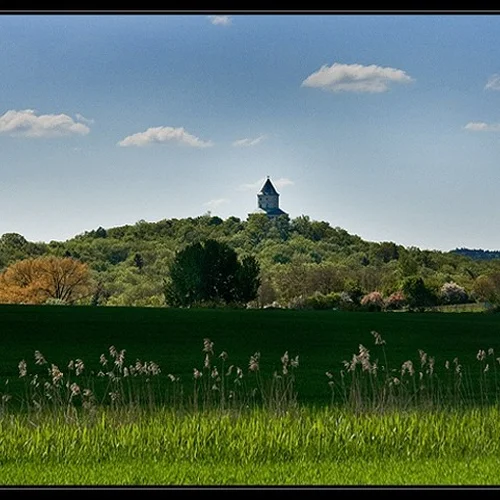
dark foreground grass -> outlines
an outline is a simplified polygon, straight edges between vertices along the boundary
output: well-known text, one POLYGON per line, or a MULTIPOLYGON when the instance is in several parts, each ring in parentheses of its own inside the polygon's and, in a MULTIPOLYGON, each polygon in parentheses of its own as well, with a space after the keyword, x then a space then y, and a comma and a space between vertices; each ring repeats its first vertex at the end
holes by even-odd
POLYGON ((19 416, 4 417, 0 422, 0 484, 5 485, 346 485, 438 485, 500 485, 500 443, 499 408, 479 410, 424 412, 399 412, 354 414, 341 409, 301 410, 280 416, 257 410, 236 415, 217 412, 180 415, 169 411, 117 413, 108 410, 89 418, 72 420, 46 415, 33 420, 19 416))
POLYGON ((183 310, 156 308, 71 307, 63 306, 4 306, 0 307, 0 394, 8 378, 11 388, 19 383, 17 365, 21 359, 27 360, 29 371, 34 362, 33 354, 36 349, 63 370, 71 359, 82 359, 89 370, 99 371, 99 356, 113 344, 118 349, 126 349, 128 358, 132 363, 137 359, 154 361, 160 365, 163 377, 170 373, 180 377, 184 384, 192 382, 193 368, 202 369, 203 359, 200 348, 203 338, 211 338, 218 352, 225 351, 229 354, 228 363, 247 368, 250 355, 260 351, 262 376, 269 376, 281 367, 280 358, 286 350, 293 356, 300 355, 300 369, 296 382, 299 403, 321 404, 330 402, 330 392, 325 375, 326 370, 338 375, 343 366, 343 360, 350 360, 360 344, 370 349, 373 361, 382 354, 373 344, 372 330, 378 331, 386 341, 387 368, 399 371, 403 362, 409 359, 418 364, 418 349, 423 350, 435 359, 435 372, 443 371, 445 362, 458 358, 463 366, 473 366, 472 376, 477 377, 481 374, 476 358, 478 350, 491 348, 500 353, 500 315, 475 313, 347 313, 332 311, 255 310, 183 310))

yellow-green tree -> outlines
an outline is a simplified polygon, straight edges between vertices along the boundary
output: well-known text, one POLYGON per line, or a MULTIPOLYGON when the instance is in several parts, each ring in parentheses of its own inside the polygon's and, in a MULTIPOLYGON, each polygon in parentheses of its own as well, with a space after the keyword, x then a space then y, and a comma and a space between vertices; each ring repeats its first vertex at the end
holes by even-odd
POLYGON ((492 272, 485 275, 480 275, 476 280, 474 284, 474 293, 479 300, 487 301, 495 305, 500 305, 500 272, 492 272))
POLYGON ((91 293, 91 278, 90 271, 87 265, 75 259, 67 257, 63 258, 52 256, 46 256, 33 259, 24 259, 11 264, 0 276, 0 303, 13 303, 40 304, 44 303, 49 299, 56 299, 68 303, 72 303, 79 299, 86 297, 91 293))

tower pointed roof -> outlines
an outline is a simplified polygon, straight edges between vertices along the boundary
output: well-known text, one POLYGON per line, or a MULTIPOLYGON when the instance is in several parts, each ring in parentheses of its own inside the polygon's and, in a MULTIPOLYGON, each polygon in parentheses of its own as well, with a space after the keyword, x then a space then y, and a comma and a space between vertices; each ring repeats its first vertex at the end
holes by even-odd
POLYGON ((269 177, 270 176, 268 176, 266 181, 263 186, 260 192, 260 194, 267 195, 278 195, 278 194, 269 177))

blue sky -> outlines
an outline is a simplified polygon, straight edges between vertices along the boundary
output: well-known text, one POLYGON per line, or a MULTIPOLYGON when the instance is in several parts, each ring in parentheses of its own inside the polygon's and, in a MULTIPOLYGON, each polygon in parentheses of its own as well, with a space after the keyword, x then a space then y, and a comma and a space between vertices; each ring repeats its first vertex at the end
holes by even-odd
POLYGON ((303 215, 341 227, 370 241, 393 241, 399 244, 446 251, 458 247, 500 249, 500 15, 302 14, 166 15, 0 15, 0 234, 16 231, 32 241, 65 240, 87 230, 172 218, 196 217, 208 211, 223 218, 234 215, 243 219, 256 208, 256 195, 268 174, 280 193, 280 206, 293 218, 303 215))

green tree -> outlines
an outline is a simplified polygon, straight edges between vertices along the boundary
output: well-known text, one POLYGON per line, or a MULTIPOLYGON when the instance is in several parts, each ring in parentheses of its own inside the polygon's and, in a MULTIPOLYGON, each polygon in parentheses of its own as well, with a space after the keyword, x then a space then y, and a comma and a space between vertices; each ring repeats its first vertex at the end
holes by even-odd
POLYGON ((386 263, 392 260, 397 260, 399 257, 399 252, 398 248, 396 244, 392 242, 381 242, 375 246, 374 252, 375 256, 383 262, 386 263))
POLYGON ((260 271, 260 267, 254 256, 245 256, 242 260, 240 265, 236 273, 236 283, 235 296, 236 302, 247 303, 253 300, 257 297, 261 281, 259 277, 260 271))
POLYGON ((224 232, 227 236, 233 236, 237 234, 238 232, 243 231, 244 225, 240 219, 234 216, 231 216, 223 222, 223 226, 224 232))
POLYGON ((352 301, 355 306, 358 306, 364 294, 362 289, 358 281, 351 278, 345 281, 345 291, 348 295, 352 301))
POLYGON ((284 241, 288 239, 290 234, 291 225, 289 216, 287 214, 283 214, 276 217, 273 221, 273 225, 277 230, 280 240, 284 241))
POLYGON ((135 253, 134 258, 134 265, 141 271, 144 266, 144 260, 141 254, 139 253, 135 253))
POLYGON ((246 238, 251 247, 255 247, 262 241, 268 237, 268 233, 272 226, 272 222, 266 214, 257 213, 253 213, 248 215, 245 230, 244 230, 246 238))
POLYGON ((401 254, 398 261, 398 265, 401 272, 404 276, 412 276, 417 274, 419 269, 419 265, 415 258, 408 252, 406 252, 401 254))
POLYGON ((47 252, 47 245, 44 243, 35 243, 27 241, 23 236, 17 233, 5 233, 0 238, 0 269, 15 261, 31 257, 35 258, 36 257, 41 256, 47 252))
POLYGON ((292 231, 305 237, 311 239, 313 234, 310 217, 306 215, 301 215, 291 221, 291 225, 292 231))
POLYGON ((436 294, 427 286, 422 278, 413 276, 405 279, 402 284, 402 290, 407 301, 408 307, 413 310, 423 310, 427 307, 436 305, 437 301, 436 294))
POLYGON ((500 305, 500 272, 493 272, 487 275, 480 275, 476 280, 474 284, 474 294, 479 300, 486 301, 497 306, 500 305))
POLYGON ((187 246, 176 255, 170 269, 169 280, 165 287, 165 297, 168 304, 181 307, 212 302, 218 303, 247 302, 256 298, 259 285, 259 266, 253 257, 247 257, 240 262, 236 253, 229 245, 210 239, 203 242, 198 242, 187 246))
POLYGON ((0 245, 7 246, 11 248, 22 249, 27 246, 28 242, 23 236, 17 233, 4 233, 0 238, 0 245))
POLYGON ((104 228, 100 226, 95 232, 95 237, 98 238, 106 238, 107 236, 107 232, 104 228))

